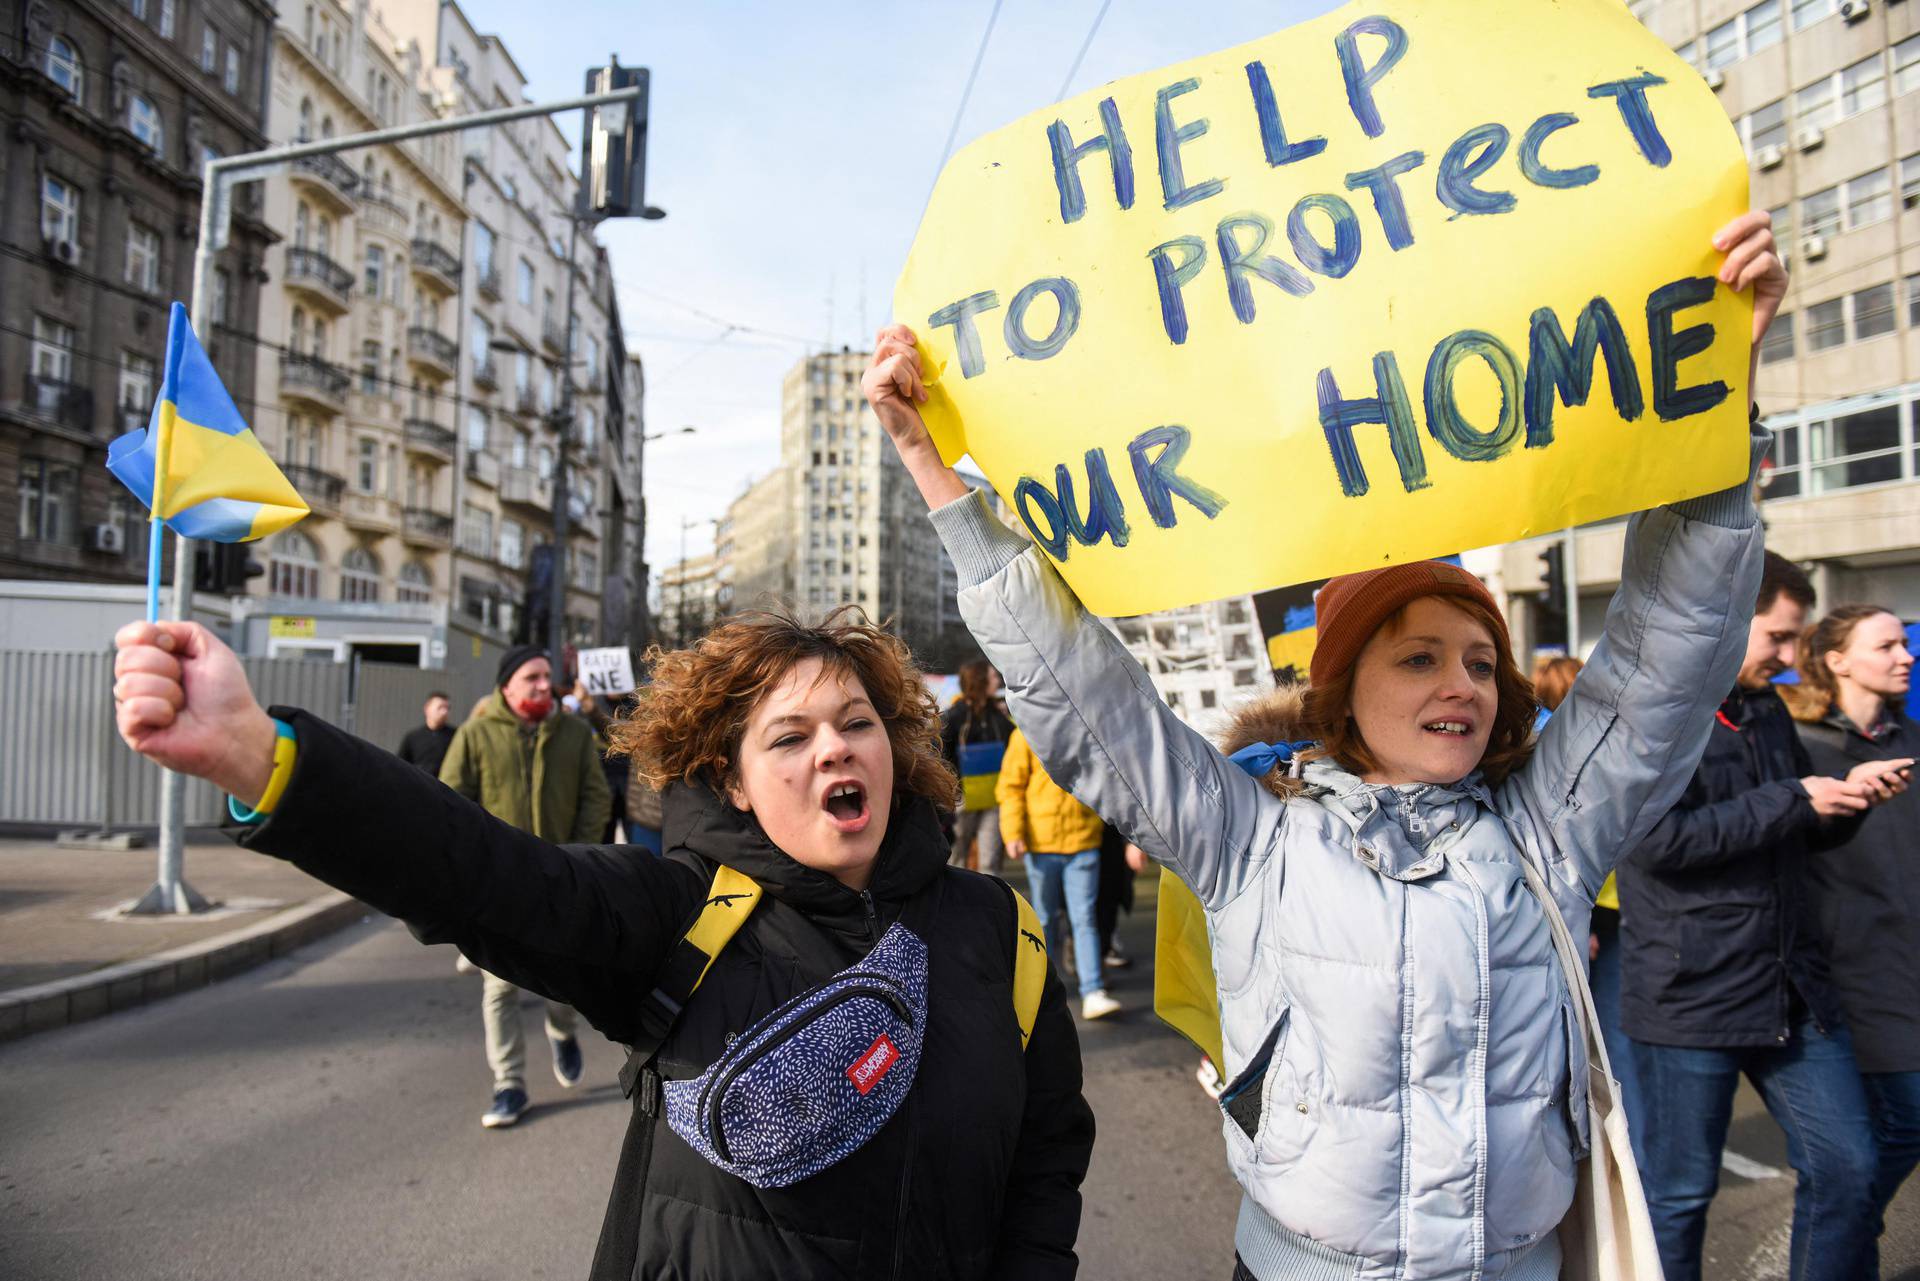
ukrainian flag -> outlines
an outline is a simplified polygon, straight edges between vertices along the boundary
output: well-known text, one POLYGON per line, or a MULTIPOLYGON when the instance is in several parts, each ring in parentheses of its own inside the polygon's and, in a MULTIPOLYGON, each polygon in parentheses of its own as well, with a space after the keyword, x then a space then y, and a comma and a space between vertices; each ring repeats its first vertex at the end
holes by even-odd
POLYGON ((176 301, 171 309, 162 386, 148 426, 116 438, 109 447, 107 467, 178 536, 225 543, 251 541, 285 529, 309 514, 309 509, 247 425, 191 329, 185 307, 176 301))

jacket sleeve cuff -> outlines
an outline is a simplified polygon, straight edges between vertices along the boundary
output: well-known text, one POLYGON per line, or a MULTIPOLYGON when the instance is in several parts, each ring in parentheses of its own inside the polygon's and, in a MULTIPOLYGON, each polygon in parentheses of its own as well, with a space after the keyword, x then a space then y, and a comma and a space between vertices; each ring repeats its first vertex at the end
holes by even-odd
POLYGON ((1761 464, 1772 444, 1773 434, 1759 425, 1759 412, 1756 404, 1750 415, 1750 467, 1746 480, 1726 489, 1671 504, 1669 508, 1681 517, 1728 529, 1749 529, 1758 522, 1758 511, 1754 501, 1755 484, 1761 464))
POLYGON ((957 570, 960 588, 964 589, 987 581, 1031 546, 1029 539, 1009 529, 992 513, 981 492, 975 490, 931 511, 928 516, 957 570))

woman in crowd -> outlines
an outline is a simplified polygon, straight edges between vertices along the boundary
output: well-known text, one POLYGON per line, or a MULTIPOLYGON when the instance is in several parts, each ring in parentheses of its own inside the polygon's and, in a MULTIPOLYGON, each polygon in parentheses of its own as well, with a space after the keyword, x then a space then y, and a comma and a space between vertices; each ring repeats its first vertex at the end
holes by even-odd
MULTIPOLYGON (((1920 791, 1907 790, 1864 820, 1850 842, 1811 860, 1808 878, 1833 985, 1840 996, 1873 1117, 1878 1163, 1874 1192, 1881 1215, 1920 1159, 1920 881, 1915 864, 1920 818, 1920 791)), ((1810 630, 1800 652, 1800 685, 1782 687, 1815 772, 1845 778, 1862 762, 1920 757, 1920 733, 1903 712, 1914 663, 1901 620, 1890 610, 1874 605, 1847 605, 1836 608, 1810 630)))
POLYGON ((960 698, 941 715, 941 750, 962 783, 961 805, 955 816, 951 861, 956 866, 966 866, 969 846, 977 848, 977 871, 999 874, 1003 851, 995 789, 1003 755, 1014 728, 999 697, 998 676, 984 659, 964 663, 958 671, 960 698))
MULTIPOLYGON (((1335 578, 1320 594, 1311 681, 1264 778, 1250 777, 1169 712, 1121 644, 1083 608, 1041 551, 1005 527, 941 459, 918 413, 927 393, 911 330, 882 330, 864 385, 960 572, 962 616, 1006 681, 1012 713, 1054 776, 1180 875, 1207 907, 1225 1043, 1223 1111, 1229 1162, 1245 1193, 1236 1234, 1239 1276, 1264 1281, 1363 1275, 1536 1280, 1560 1275, 1558 1228, 1574 1197, 1577 1161, 1589 1143, 1584 1046, 1542 904, 1530 891, 1521 860, 1534 863, 1578 938, 1605 877, 1684 785, 1743 654, 1763 548, 1749 482, 1633 517, 1619 587, 1591 662, 1535 744, 1535 702, 1493 598, 1472 574, 1436 561, 1335 578)), ((1766 214, 1754 212, 1718 233, 1722 283, 1755 292, 1754 351, 1779 305, 1786 283, 1766 214)))
POLYGON ((485 969, 579 1010, 596 1028, 635 1051, 622 1078, 635 1103, 592 1272, 601 1281, 773 1278, 1071 1278, 1080 1194, 1093 1140, 1075 1031, 1057 979, 1013 990, 1016 975, 1036 981, 1041 971, 1016 961, 1018 902, 1003 882, 950 867, 935 808, 952 806, 958 784, 940 754, 936 708, 903 642, 844 610, 816 628, 771 616, 723 624, 690 650, 650 654, 653 678, 611 736, 636 773, 665 788, 665 857, 630 847, 555 846, 507 825, 415 769, 297 709, 260 709, 232 652, 196 623, 130 623, 118 636, 118 725, 130 746, 169 768, 208 779, 231 795, 237 837, 404 921, 426 942, 451 942, 485 969), (704 931, 741 901, 749 914, 724 946, 704 931))

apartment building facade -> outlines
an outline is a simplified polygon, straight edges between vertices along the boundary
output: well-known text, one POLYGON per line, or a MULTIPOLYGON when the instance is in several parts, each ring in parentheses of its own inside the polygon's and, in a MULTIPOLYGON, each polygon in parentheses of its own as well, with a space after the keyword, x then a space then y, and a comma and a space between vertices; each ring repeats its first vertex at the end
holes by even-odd
POLYGON ((1251 697, 1273 687, 1266 651, 1252 599, 1241 596, 1151 614, 1112 620, 1110 625, 1148 674, 1159 694, 1182 720, 1209 737, 1217 735, 1234 709, 1251 697))
MULTIPOLYGON (((146 578, 148 526, 145 507, 105 470, 106 446, 123 431, 145 426, 156 395, 171 301, 189 301, 204 161, 264 146, 273 7, 262 0, 12 0, 1 5, 0 185, 10 197, 0 209, 0 578, 138 583, 146 578)), ((263 279, 277 234, 265 222, 257 194, 243 188, 236 196, 230 244, 215 260, 213 316, 194 319, 215 365, 243 412, 257 403, 255 334, 263 279)))
MULTIPOLYGON (((1811 568, 1823 606, 1858 600, 1882 603, 1910 620, 1920 618, 1920 14, 1912 3, 1853 0, 1633 0, 1633 13, 1706 77, 1733 121, 1751 160, 1753 204, 1769 209, 1792 276, 1791 291, 1765 345, 1755 397, 1776 440, 1765 476, 1762 509, 1771 547, 1811 568)), ((1581 596, 1579 649, 1596 641, 1604 606, 1618 576, 1623 528, 1614 522, 1579 531, 1571 549, 1581 596)), ((1501 548, 1499 574, 1524 642, 1536 640, 1545 539, 1501 548)))

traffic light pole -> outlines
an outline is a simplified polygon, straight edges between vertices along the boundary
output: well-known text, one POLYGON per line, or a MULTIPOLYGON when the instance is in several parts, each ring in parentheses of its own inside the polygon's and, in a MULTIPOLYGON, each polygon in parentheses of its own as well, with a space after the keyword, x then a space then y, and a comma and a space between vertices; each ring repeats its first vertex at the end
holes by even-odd
MULTIPOLYGON (((527 118, 643 101, 648 89, 643 83, 547 103, 529 104, 212 159, 203 164, 199 235, 194 262, 190 317, 196 326, 211 325, 215 255, 229 243, 232 185, 284 172, 294 160, 496 125, 527 118)), ((157 881, 129 911, 139 914, 183 914, 203 910, 209 905, 184 882, 185 777, 162 769, 158 820, 159 840, 157 881)), ((176 536, 170 619, 185 620, 191 608, 194 552, 190 540, 176 536)))

